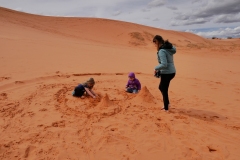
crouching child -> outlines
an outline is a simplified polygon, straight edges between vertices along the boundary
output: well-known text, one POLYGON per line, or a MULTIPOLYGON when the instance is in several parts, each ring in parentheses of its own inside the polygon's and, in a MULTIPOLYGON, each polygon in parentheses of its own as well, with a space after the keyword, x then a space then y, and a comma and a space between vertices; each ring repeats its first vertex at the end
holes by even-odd
POLYGON ((130 74, 129 72, 128 78, 129 78, 128 82, 126 86, 126 92, 131 93, 138 93, 141 89, 141 85, 140 81, 136 78, 134 73, 132 71, 130 74))
POLYGON ((83 83, 78 85, 79 86, 76 86, 72 94, 73 96, 78 97, 82 97, 84 94, 85 92, 88 96, 89 95, 93 98, 95 98, 99 96, 92 90, 95 84, 95 82, 93 78, 90 78, 90 79, 83 83))

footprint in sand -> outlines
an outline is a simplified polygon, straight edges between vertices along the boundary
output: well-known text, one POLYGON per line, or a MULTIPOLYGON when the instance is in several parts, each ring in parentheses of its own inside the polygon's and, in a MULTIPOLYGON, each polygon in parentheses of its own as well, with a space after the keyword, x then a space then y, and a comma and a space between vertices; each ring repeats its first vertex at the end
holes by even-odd
POLYGON ((214 152, 218 150, 215 149, 211 146, 207 146, 209 151, 210 152, 214 152))
POLYGON ((61 120, 63 121, 57 121, 52 123, 53 128, 54 127, 58 127, 62 128, 65 127, 65 120, 61 120))
POLYGON ((0 100, 6 100, 8 98, 7 93, 1 93, 0 96, 0 100))
POLYGON ((31 145, 29 146, 25 149, 24 158, 28 158, 29 157, 31 152, 37 147, 31 145))
POLYGON ((12 78, 10 77, 0 77, 0 82, 4 80, 8 80, 12 78))
POLYGON ((15 81, 15 84, 23 84, 25 82, 21 81, 15 81))

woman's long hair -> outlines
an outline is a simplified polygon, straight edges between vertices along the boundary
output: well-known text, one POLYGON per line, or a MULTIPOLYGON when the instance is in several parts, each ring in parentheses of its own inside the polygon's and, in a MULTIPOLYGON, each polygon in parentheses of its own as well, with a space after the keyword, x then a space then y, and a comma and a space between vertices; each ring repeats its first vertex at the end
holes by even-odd
POLYGON ((172 43, 170 43, 167 39, 166 41, 159 35, 157 35, 153 38, 153 42, 158 41, 161 45, 162 43, 162 47, 161 48, 167 49, 171 49, 172 47, 172 43))

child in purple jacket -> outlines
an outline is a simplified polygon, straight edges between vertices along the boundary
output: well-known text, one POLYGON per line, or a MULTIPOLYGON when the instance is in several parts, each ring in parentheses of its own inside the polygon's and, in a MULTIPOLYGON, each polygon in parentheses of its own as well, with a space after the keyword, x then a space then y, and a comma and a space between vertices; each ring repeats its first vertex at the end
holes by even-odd
POLYGON ((129 72, 128 78, 129 76, 128 84, 127 82, 126 88, 126 92, 133 93, 138 93, 141 89, 141 85, 140 81, 136 78, 135 79, 135 75, 132 71, 130 74, 129 72))

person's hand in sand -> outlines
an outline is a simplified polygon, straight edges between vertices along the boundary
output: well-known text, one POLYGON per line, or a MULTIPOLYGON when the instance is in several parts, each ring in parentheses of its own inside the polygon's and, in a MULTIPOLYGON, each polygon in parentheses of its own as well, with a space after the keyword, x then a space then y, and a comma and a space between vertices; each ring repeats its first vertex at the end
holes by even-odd
POLYGON ((96 98, 96 96, 94 92, 90 89, 89 88, 85 88, 85 90, 87 94, 88 96, 89 94, 92 98, 96 98))

